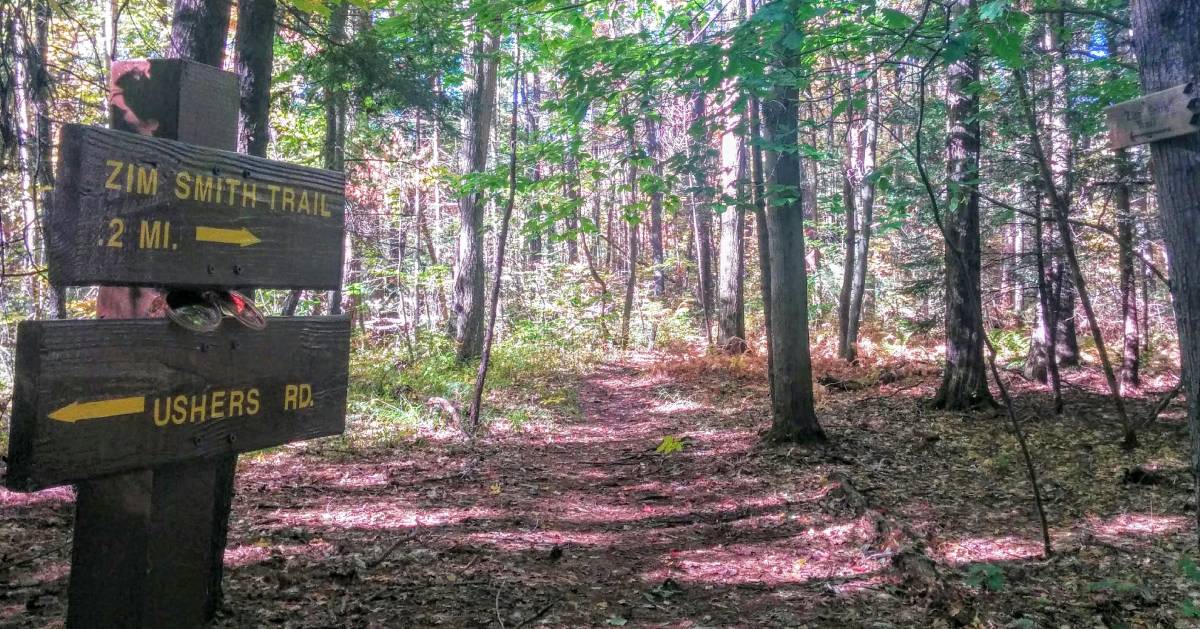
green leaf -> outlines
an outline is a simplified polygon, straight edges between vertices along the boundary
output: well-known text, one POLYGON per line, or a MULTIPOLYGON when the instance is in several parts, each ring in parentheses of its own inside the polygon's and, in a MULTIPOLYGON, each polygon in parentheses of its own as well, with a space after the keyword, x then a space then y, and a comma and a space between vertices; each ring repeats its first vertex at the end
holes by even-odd
POLYGON ((915 20, 903 12, 894 9, 886 8, 881 11, 884 24, 889 28, 896 30, 908 30, 915 22, 915 20))

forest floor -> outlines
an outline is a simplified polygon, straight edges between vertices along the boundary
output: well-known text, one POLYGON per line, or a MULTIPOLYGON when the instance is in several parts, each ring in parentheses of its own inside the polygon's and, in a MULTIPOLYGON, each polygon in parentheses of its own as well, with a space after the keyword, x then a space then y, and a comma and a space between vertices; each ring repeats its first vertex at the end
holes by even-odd
MULTIPOLYGON (((227 556, 226 604, 217 626, 361 627, 802 626, 833 627, 950 626, 1033 627, 1190 626, 1200 590, 1194 576, 1195 543, 1186 431, 1177 410, 1142 431, 1142 448, 1125 454, 1095 373, 1074 371, 1063 417, 1052 416, 1046 393, 1009 373, 1041 475, 1055 553, 1045 560, 1020 453, 1002 415, 933 412, 925 404, 937 383, 937 367, 914 365, 857 370, 817 366, 832 387, 819 395, 820 416, 831 442, 817 447, 765 446, 759 441, 767 413, 761 363, 702 356, 635 355, 602 365, 575 383, 579 412, 548 423, 498 427, 474 454, 450 431, 412 439, 395 448, 341 449, 336 441, 305 443, 242 459, 227 556), (1129 475, 1135 465, 1150 473, 1129 475)), ((25 495, 0 491, 0 626, 41 627, 62 623, 73 511, 70 488, 25 495)), ((1145 416, 1155 395, 1131 400, 1131 413, 1145 416)))

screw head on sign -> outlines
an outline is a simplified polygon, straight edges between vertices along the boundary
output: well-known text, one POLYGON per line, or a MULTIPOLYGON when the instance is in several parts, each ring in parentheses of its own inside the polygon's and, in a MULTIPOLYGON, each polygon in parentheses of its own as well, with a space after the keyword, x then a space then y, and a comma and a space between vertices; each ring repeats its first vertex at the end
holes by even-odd
POLYGON ((240 265, 234 265, 233 268, 233 273, 236 275, 240 275, 243 269, 244 268, 240 265))

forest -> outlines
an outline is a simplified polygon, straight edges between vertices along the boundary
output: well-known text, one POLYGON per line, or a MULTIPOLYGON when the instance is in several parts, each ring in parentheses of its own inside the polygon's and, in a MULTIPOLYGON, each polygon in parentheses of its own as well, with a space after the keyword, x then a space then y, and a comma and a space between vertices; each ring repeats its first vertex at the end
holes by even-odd
MULTIPOLYGON (((1200 627, 1200 380, 1200 304, 1200 0, 0 0, 0 455, 0 627, 193 626, 150 619, 189 587, 207 626, 368 627, 1200 627), (25 486, 28 409, 30 322, 149 331, 178 300, 171 282, 60 282, 54 213, 86 178, 71 162, 84 136, 124 142, 136 91, 123 72, 175 58, 230 74, 229 88, 179 89, 179 130, 155 123, 136 132, 239 153, 237 164, 287 163, 313 189, 344 180, 344 227, 331 246, 293 239, 278 272, 298 274, 334 258, 331 284, 224 282, 269 318, 244 334, 304 344, 306 354, 200 348, 224 373, 311 369, 336 379, 347 347, 318 345, 310 325, 350 325, 343 427, 259 445, 228 443, 200 463, 143 466, 155 500, 195 499, 195 490, 160 490, 159 480, 203 467, 209 523, 152 503, 149 527, 202 527, 216 549, 205 574, 174 555, 169 533, 131 550, 96 540, 139 537, 120 516, 83 516, 127 472, 25 486), (113 585, 131 604, 108 601, 79 584, 118 568, 156 585, 113 585), (148 609, 134 622, 88 620, 85 605, 148 609), (229 124, 205 119, 228 105, 229 124), (91 135, 76 125, 123 130, 91 135)), ((76 402, 48 416, 63 425, 132 426, 115 415, 146 412, 148 430, 185 422, 185 397, 168 391, 119 410, 76 402)), ((77 334, 80 378, 121 378, 119 364, 165 338, 227 338, 220 308, 209 329, 125 339, 127 357, 90 361, 108 340, 77 334)), ((199 421, 254 422, 261 392, 220 382, 204 385, 199 421)), ((143 221, 121 251, 171 246, 171 226, 143 221)), ((299 412, 332 394, 288 380, 283 408, 299 412)), ((247 249, 261 240, 242 229, 196 228, 195 237, 247 249)), ((108 190, 158 190, 110 160, 108 190)), ((60 455, 86 458, 109 447, 96 441, 60 455)), ((164 377, 153 367, 132 377, 145 384, 164 377)), ((100 261, 73 270, 101 278, 100 261)), ((328 218, 325 195, 310 214, 328 218)))

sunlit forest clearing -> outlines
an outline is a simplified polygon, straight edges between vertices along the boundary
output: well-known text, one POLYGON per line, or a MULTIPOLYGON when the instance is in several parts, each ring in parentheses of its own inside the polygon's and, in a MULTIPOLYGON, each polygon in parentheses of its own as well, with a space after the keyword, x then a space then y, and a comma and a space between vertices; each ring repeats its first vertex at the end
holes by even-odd
POLYGON ((385 0, 32 0, 0 3, 0 463, 0 626, 575 627, 1199 627, 1200 389, 1200 299, 1200 0, 684 0, 465 2, 385 0))

